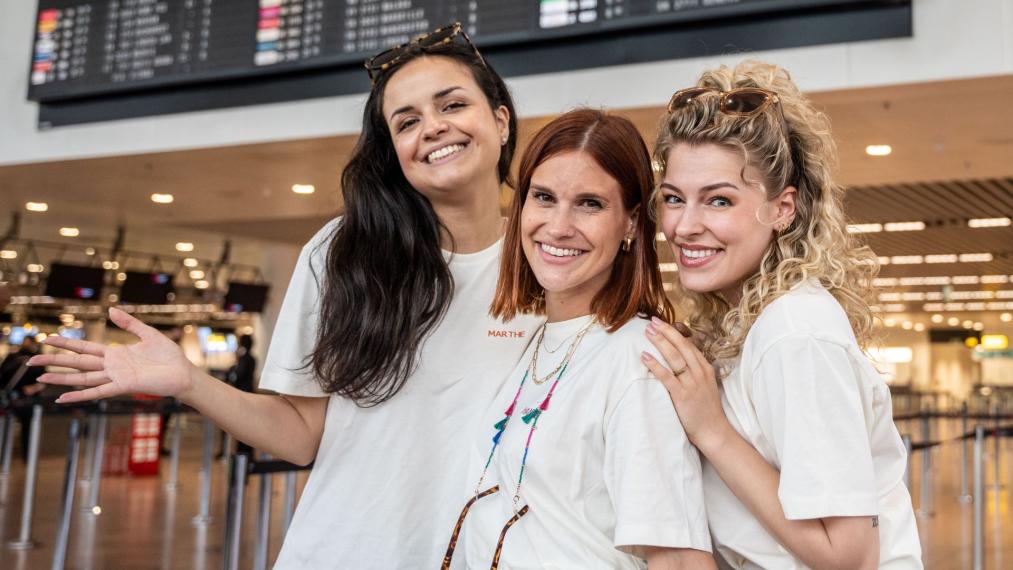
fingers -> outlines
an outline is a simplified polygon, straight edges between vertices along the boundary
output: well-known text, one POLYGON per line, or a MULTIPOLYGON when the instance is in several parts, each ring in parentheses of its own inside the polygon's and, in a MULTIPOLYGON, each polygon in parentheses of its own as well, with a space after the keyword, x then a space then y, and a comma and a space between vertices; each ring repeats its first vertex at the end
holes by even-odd
POLYGON ((684 371, 688 365, 686 359, 680 352, 674 344, 666 337, 653 325, 648 325, 647 330, 647 335, 648 339, 659 351, 673 372, 684 371))
MULTIPOLYGON (((667 340, 675 350, 682 362, 682 366, 686 367, 695 375, 704 375, 700 377, 706 377, 706 368, 701 365, 701 358, 698 358, 699 351, 693 343, 673 327, 655 316, 652 320, 653 330, 659 333, 654 336, 660 336, 667 340)), ((674 365, 673 361, 669 360, 670 364, 674 365)), ((653 338, 649 337, 655 343, 653 338)))
POLYGON ((109 311, 110 319, 119 327, 127 331, 144 340, 160 336, 158 331, 125 312, 112 306, 109 311))
POLYGON ((56 399, 56 403, 64 404, 71 403, 102 399, 122 395, 126 391, 117 387, 111 383, 107 383, 99 386, 77 391, 66 392, 56 399))
POLYGON ((660 362, 649 353, 645 351, 641 353, 641 358, 644 363, 652 374, 665 386, 674 400, 679 400, 682 393, 682 389, 679 379, 665 365, 660 362))
POLYGON ((111 380, 105 371, 96 371, 98 372, 74 373, 47 373, 38 378, 39 382, 47 384, 71 386, 75 386, 92 387, 107 383, 111 380))
POLYGON ((687 338, 692 338, 692 333, 688 326, 684 323, 680 322, 676 322, 673 326, 680 334, 687 338))
POLYGON ((58 336, 48 336, 44 342, 47 345, 75 352, 81 354, 87 354, 97 356, 104 356, 105 346, 98 343, 80 340, 70 339, 58 336))
POLYGON ((31 366, 57 366, 76 369, 82 371, 96 371, 104 369, 103 358, 97 356, 77 354, 46 354, 33 356, 28 363, 31 366))

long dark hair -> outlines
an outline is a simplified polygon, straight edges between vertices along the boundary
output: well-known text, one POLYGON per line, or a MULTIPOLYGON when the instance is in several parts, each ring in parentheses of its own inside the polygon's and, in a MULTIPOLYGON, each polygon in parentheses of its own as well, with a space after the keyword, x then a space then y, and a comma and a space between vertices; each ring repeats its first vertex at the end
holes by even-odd
POLYGON ((403 56, 396 67, 379 77, 366 102, 362 130, 352 156, 341 176, 345 213, 329 239, 316 342, 308 363, 324 390, 350 398, 362 407, 371 407, 392 398, 401 389, 418 364, 419 349, 447 311, 454 291, 454 282, 440 245, 440 233, 444 228, 429 200, 415 189, 403 175, 381 107, 387 82, 407 61, 423 56, 451 58, 467 67, 493 110, 504 105, 509 112, 509 139, 502 149, 497 168, 500 182, 506 182, 516 143, 516 117, 512 100, 503 79, 469 47, 451 43, 422 51, 415 47, 403 56))

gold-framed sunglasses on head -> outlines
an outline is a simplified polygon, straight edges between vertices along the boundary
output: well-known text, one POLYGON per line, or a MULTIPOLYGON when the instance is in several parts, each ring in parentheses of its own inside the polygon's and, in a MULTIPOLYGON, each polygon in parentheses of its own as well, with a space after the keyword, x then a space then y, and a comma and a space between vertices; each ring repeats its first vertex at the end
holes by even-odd
POLYGON ((486 67, 486 62, 459 21, 448 25, 437 28, 432 31, 418 36, 407 42, 381 52, 369 58, 365 64, 371 83, 374 87, 380 74, 399 64, 410 49, 418 49, 424 52, 442 45, 449 44, 460 38, 470 47, 482 65, 486 67))
POLYGON ((739 116, 752 116, 762 112, 770 106, 779 104, 780 100, 777 94, 771 91, 759 88, 744 87, 723 91, 719 89, 710 87, 692 87, 678 90, 672 95, 668 107, 668 112, 674 112, 688 106, 692 101, 701 96, 716 93, 719 97, 719 110, 725 114, 739 116))

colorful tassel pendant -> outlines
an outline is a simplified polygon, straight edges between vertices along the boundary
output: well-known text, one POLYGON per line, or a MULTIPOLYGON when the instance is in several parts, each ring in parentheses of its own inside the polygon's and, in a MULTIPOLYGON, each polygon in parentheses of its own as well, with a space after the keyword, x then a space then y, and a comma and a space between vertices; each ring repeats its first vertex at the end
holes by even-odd
POLYGON ((522 419, 525 424, 530 424, 534 420, 541 414, 542 410, 539 408, 535 408, 523 416, 522 419))
POLYGON ((508 421, 509 417, 505 417, 494 425, 494 429, 496 430, 503 431, 505 428, 508 421))
POLYGON ((500 429, 500 430, 496 432, 496 433, 492 439, 493 444, 496 445, 498 444, 501 437, 504 432, 504 430, 500 429))

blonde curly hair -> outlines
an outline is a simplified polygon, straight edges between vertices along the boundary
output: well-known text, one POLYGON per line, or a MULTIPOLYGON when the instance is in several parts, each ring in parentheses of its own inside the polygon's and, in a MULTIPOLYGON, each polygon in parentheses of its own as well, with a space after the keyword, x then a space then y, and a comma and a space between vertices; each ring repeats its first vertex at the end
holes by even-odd
MULTIPOLYGON (((703 338, 703 351, 709 360, 716 361, 734 358, 739 354, 748 331, 765 307, 800 283, 816 278, 842 306, 863 349, 872 341, 873 314, 870 308, 872 279, 879 271, 878 260, 871 250, 849 233, 842 203, 844 188, 834 182, 831 173, 837 155, 826 115, 816 110, 792 81, 787 71, 775 65, 747 60, 732 68, 725 66, 704 72, 696 85, 724 91, 745 87, 761 88, 776 93, 780 102, 755 115, 746 117, 721 113, 717 96, 700 96, 663 118, 653 157, 663 172, 669 152, 680 142, 692 145, 713 144, 743 153, 746 163, 762 175, 762 180, 752 181, 765 192, 767 200, 776 199, 787 186, 796 187, 795 214, 787 227, 773 236, 756 273, 743 282, 741 299, 735 308, 716 292, 696 293, 677 286, 677 292, 690 302, 688 325, 703 338)), ((654 204, 661 204, 659 192, 654 204)))

